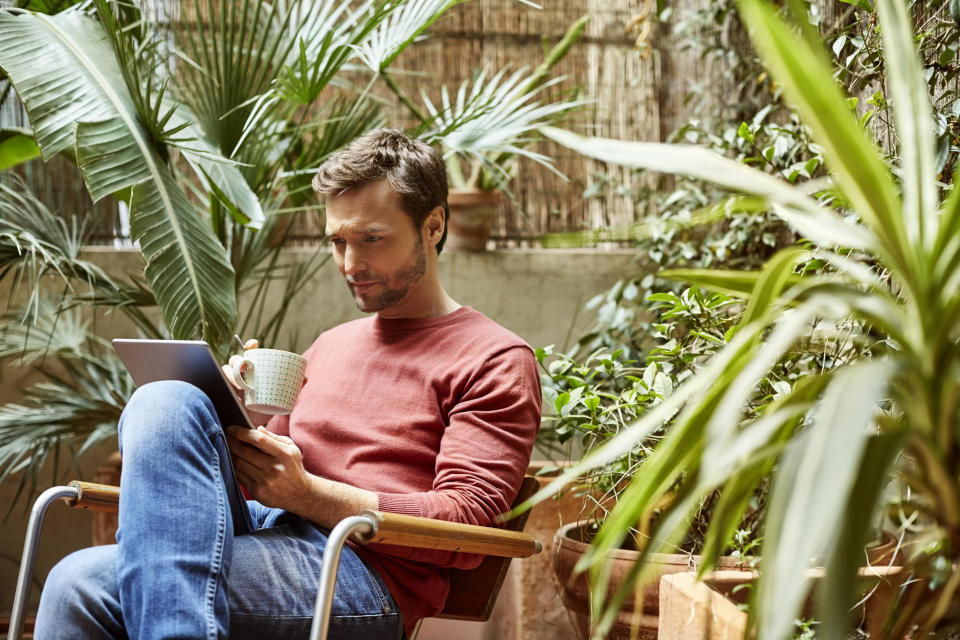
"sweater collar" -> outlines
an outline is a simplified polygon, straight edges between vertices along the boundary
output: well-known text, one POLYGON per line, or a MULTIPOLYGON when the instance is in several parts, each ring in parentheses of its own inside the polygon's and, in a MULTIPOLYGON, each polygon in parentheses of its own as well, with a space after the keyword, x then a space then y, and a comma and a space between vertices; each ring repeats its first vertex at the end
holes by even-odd
POLYGON ((374 330, 383 332, 396 331, 411 331, 444 325, 460 321, 475 312, 471 307, 463 306, 456 310, 446 315, 424 318, 383 318, 376 314, 373 319, 374 330))

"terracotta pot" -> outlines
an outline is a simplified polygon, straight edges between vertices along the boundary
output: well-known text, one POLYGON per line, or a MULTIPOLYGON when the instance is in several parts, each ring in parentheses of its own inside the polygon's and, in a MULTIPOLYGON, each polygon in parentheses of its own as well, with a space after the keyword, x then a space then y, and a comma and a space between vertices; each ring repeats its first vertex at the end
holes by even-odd
POLYGON ((447 223, 447 238, 445 246, 453 249, 479 251, 485 251, 501 196, 500 191, 486 191, 478 189, 450 189, 448 196, 448 202, 450 213, 447 223))
POLYGON ((879 541, 874 542, 867 546, 866 551, 866 556, 870 566, 897 565, 901 558, 902 549, 900 548, 898 539, 895 535, 888 531, 884 530, 879 541))
MULTIPOLYGON (((555 534, 552 551, 555 575, 561 588, 561 596, 564 604, 574 617, 581 640, 589 640, 589 596, 588 577, 586 573, 573 574, 573 569, 590 545, 577 537, 584 523, 579 522, 565 525, 555 534)), ((696 571, 700 560, 700 556, 685 554, 653 554, 652 561, 657 566, 656 574, 643 590, 642 611, 635 613, 634 602, 629 600, 618 614, 616 623, 608 637, 612 640, 627 640, 631 638, 651 640, 656 638, 659 621, 659 577, 667 574, 696 571), (631 627, 637 628, 631 636, 631 627)), ((613 593, 639 557, 639 552, 621 549, 610 552, 606 557, 612 566, 612 576, 609 594, 613 593)), ((740 569, 740 563, 732 557, 723 557, 719 566, 724 569, 740 569)), ((744 582, 749 582, 754 574, 744 571, 744 582)))

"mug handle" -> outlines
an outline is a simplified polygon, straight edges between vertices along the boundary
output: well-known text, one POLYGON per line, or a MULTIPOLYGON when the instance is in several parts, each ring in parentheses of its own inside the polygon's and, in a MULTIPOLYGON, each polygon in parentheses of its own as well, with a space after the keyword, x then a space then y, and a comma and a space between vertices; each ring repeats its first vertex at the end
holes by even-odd
POLYGON ((243 359, 238 361, 237 361, 233 368, 234 378, 241 387, 247 392, 254 392, 254 388, 248 384, 243 377, 244 369, 244 365, 248 365, 246 370, 252 371, 255 365, 250 359, 243 359))

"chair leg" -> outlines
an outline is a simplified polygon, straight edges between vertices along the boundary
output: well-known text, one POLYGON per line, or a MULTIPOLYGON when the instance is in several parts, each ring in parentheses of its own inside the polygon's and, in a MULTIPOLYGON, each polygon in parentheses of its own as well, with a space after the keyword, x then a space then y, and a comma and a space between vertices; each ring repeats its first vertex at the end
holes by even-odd
POLYGON ((336 577, 342 549, 347 540, 352 534, 357 533, 365 536, 374 534, 377 529, 377 521, 371 516, 362 515, 348 517, 338 523, 331 532, 326 545, 322 562, 321 575, 310 635, 310 640, 326 640, 327 636, 336 582, 336 577))
POLYGON ((33 506, 29 517, 14 599, 9 626, 8 640, 20 640, 21 636, 25 610, 29 594, 39 540, 39 536, 47 508, 55 501, 61 499, 76 499, 78 495, 78 489, 70 486, 57 486, 46 490, 38 497, 33 506))

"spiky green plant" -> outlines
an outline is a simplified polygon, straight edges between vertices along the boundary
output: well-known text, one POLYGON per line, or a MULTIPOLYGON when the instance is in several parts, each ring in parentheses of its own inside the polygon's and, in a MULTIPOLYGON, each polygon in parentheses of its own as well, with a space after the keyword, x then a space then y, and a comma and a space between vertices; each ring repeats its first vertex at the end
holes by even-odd
POLYGON ((667 399, 543 491, 549 495, 585 471, 625 454, 672 417, 674 422, 648 459, 640 466, 601 529, 585 562, 594 584, 592 605, 600 635, 610 628, 612 612, 633 594, 633 583, 647 576, 645 559, 679 540, 693 511, 705 494, 720 489, 703 551, 708 569, 732 536, 752 492, 763 477, 774 474, 765 523, 760 576, 752 616, 760 640, 788 639, 811 586, 807 571, 816 558, 827 570, 816 594, 818 637, 844 639, 857 587, 857 568, 885 487, 896 476, 910 499, 899 504, 917 531, 905 550, 906 571, 919 580, 904 593, 885 631, 889 637, 925 637, 955 600, 960 586, 960 195, 956 182, 944 201, 939 201, 929 97, 904 1, 877 0, 889 97, 895 111, 901 161, 895 171, 853 114, 818 37, 801 14, 791 27, 763 0, 740 0, 740 13, 763 60, 823 149, 839 209, 827 208, 806 190, 696 147, 585 138, 560 130, 545 130, 546 135, 591 157, 627 166, 687 175, 764 199, 772 210, 816 245, 812 253, 829 267, 816 275, 794 273, 797 265, 812 255, 805 247, 777 253, 761 272, 673 271, 664 275, 743 297, 744 315, 725 347, 667 399), (742 415, 758 383, 789 349, 831 339, 831 326, 870 346, 842 366, 805 376, 754 419, 742 415), (606 597, 611 568, 602 559, 637 528, 654 521, 639 564, 608 604, 606 597), (811 338, 811 326, 818 320, 822 328, 811 338))

